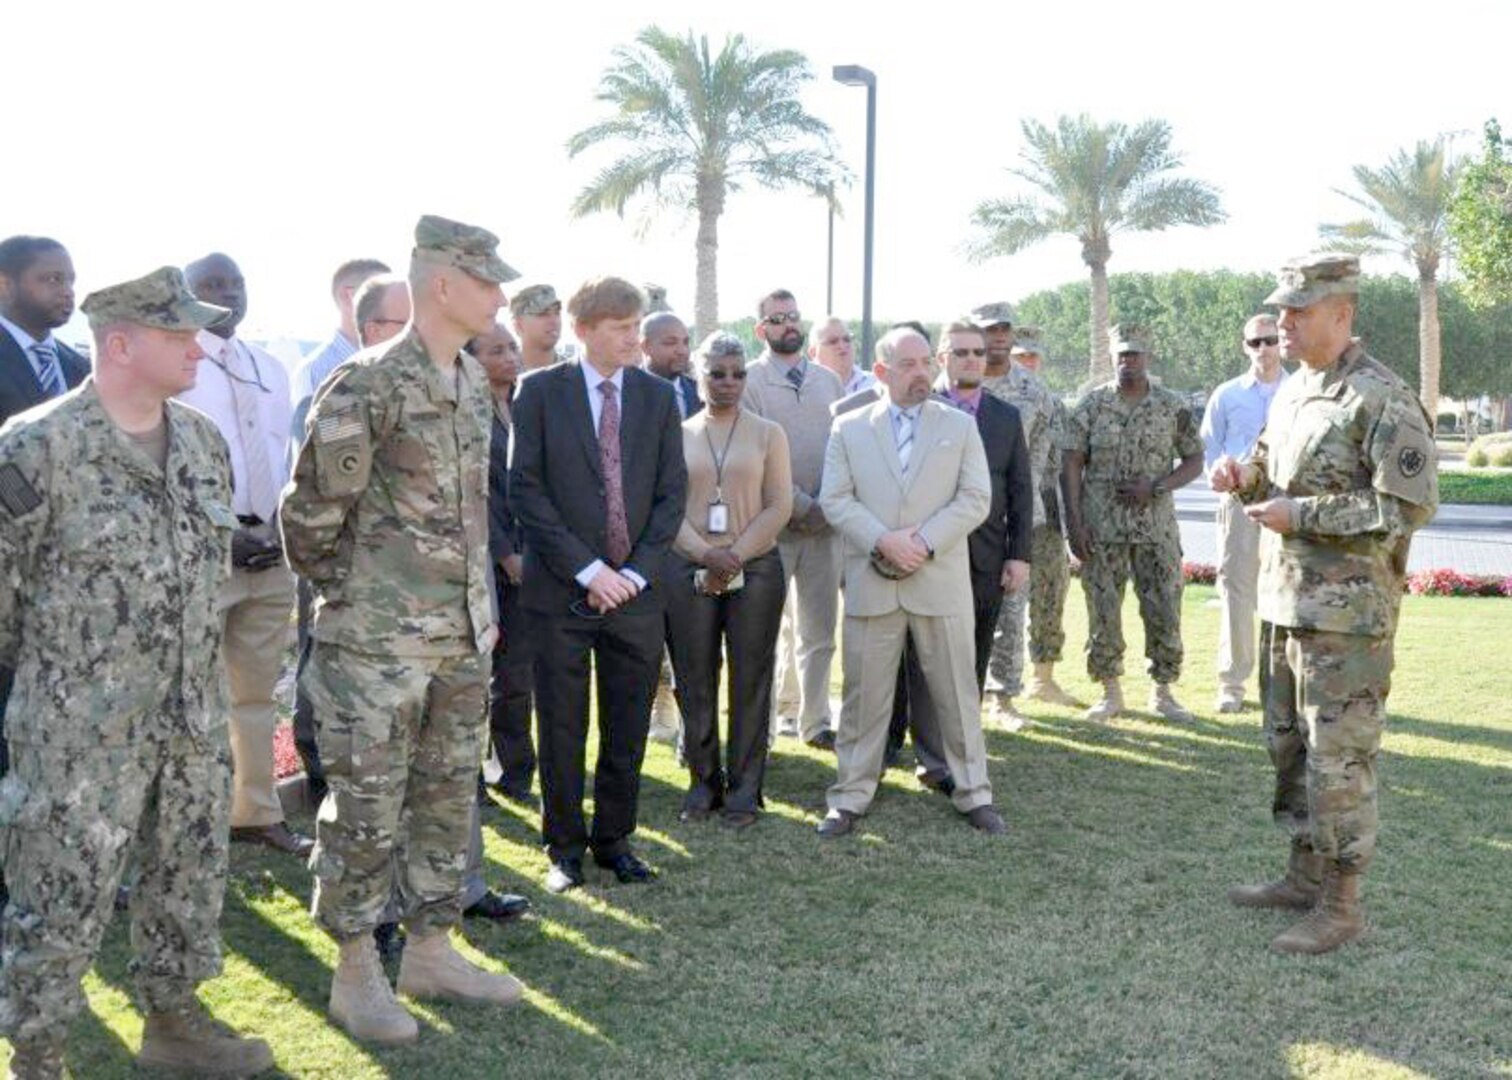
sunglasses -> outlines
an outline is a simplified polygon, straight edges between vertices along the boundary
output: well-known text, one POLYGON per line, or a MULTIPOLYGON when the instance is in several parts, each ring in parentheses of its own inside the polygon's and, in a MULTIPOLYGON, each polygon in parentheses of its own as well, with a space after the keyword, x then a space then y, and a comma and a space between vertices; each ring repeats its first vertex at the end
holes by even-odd
POLYGON ((706 376, 709 380, 730 379, 741 381, 745 380, 747 376, 746 370, 742 369, 729 370, 715 369, 711 369, 706 372, 706 376))
POLYGON ((800 312, 794 311, 786 313, 775 313, 764 317, 762 321, 771 326, 781 326, 785 324, 790 324, 797 325, 801 320, 800 312))
POLYGON ((985 357, 987 354, 987 349, 983 347, 972 348, 962 347, 960 348, 951 348, 951 355, 958 359, 962 359, 973 356, 976 357, 985 357))
POLYGON ((1279 339, 1278 335, 1271 335, 1246 339, 1246 344, 1253 349, 1257 349, 1263 346, 1274 346, 1278 344, 1279 339))

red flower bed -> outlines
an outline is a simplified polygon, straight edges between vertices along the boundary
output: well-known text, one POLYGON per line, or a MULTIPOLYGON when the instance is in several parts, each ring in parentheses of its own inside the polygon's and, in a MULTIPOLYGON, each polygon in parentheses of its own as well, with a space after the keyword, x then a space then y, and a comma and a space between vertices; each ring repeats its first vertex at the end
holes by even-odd
POLYGON ((1498 575, 1472 575, 1449 569, 1435 569, 1415 572, 1408 576, 1407 591, 1415 595, 1500 597, 1512 597, 1512 578, 1498 575))
POLYGON ((279 780, 303 772, 303 766, 295 746, 292 727, 286 724, 281 724, 275 729, 274 739, 275 775, 279 780))

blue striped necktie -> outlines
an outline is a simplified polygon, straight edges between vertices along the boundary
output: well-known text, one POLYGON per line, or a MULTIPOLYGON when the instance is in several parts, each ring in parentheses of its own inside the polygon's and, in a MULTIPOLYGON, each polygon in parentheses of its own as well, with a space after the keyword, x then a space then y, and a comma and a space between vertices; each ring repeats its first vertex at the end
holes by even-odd
POLYGON ((37 361, 39 382, 47 398, 57 397, 66 391, 66 384, 62 374, 59 360, 55 349, 51 342, 37 342, 30 347, 37 361))

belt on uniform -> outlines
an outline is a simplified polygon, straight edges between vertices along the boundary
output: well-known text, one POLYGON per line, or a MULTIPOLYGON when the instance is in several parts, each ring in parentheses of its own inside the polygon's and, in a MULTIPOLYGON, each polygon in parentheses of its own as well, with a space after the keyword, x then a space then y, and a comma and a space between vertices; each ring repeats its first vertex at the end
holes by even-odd
POLYGON ((246 527, 256 527, 264 524, 263 519, 253 513, 252 515, 237 515, 237 519, 240 524, 246 527))

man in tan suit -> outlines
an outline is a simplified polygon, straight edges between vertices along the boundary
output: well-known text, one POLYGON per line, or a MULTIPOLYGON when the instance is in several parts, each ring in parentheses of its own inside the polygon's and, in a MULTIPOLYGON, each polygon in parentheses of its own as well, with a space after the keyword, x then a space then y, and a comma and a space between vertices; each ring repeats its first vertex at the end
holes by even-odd
POLYGON ((844 683, 841 718, 836 737, 839 776, 828 792, 829 812, 817 831, 826 839, 846 835, 868 808, 880 780, 897 673, 906 637, 911 638, 937 711, 941 744, 955 787, 951 800, 976 829, 995 834, 1006 830, 992 804, 974 663, 974 615, 967 537, 988 515, 992 488, 984 448, 972 417, 929 398, 933 370, 930 345, 917 331, 901 327, 881 339, 874 371, 886 393, 875 404, 837 417, 828 445, 819 500, 826 519, 841 533, 844 543, 845 613, 843 641, 844 683))

